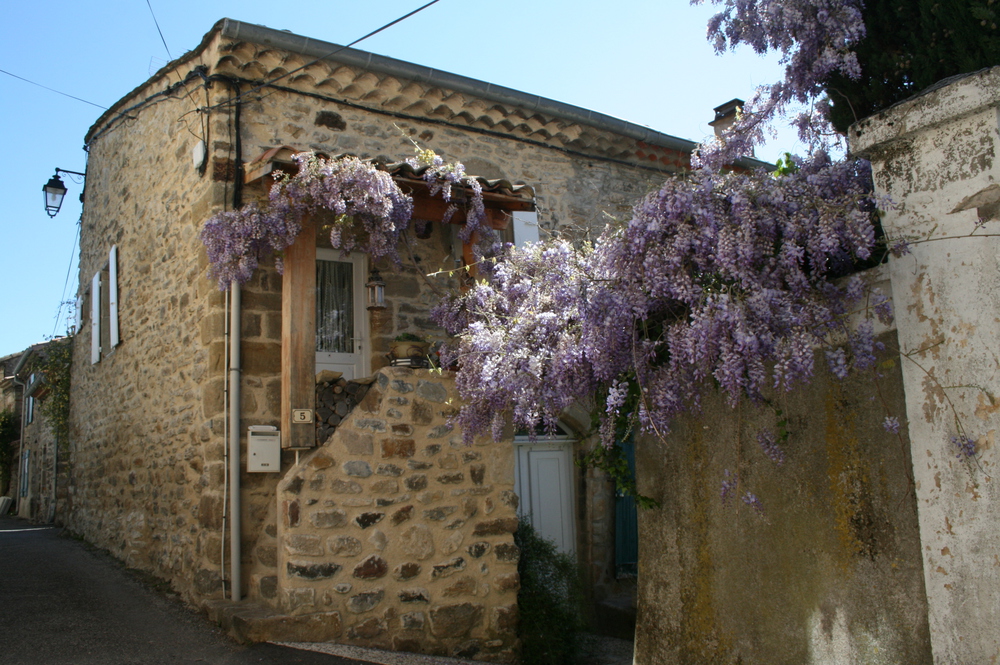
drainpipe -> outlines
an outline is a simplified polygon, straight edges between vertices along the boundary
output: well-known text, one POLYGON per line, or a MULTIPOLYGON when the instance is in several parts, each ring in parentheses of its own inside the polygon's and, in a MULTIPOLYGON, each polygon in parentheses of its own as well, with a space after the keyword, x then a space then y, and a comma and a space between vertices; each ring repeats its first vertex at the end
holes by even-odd
MULTIPOLYGON (((241 325, 241 293, 239 284, 233 280, 230 285, 231 300, 230 313, 229 414, 229 438, 230 568, 231 601, 240 602, 242 597, 241 560, 241 505, 240 446, 241 382, 240 347, 241 325)), ((235 98, 233 121, 234 140, 234 159, 235 173, 233 195, 233 209, 237 210, 242 206, 243 164, 242 160, 241 117, 242 105, 239 100, 240 86, 237 81, 222 79, 229 83, 235 98)))
POLYGON ((52 501, 49 513, 48 523, 54 524, 56 515, 57 505, 58 460, 59 458, 59 439, 57 435, 54 440, 53 453, 52 478, 51 477, 52 489, 52 501))
POLYGON ((240 446, 241 376, 240 353, 241 292, 238 284, 234 280, 231 284, 229 397, 229 451, 230 501, 230 563, 231 599, 235 602, 240 602, 242 595, 241 572, 241 519, 240 446))

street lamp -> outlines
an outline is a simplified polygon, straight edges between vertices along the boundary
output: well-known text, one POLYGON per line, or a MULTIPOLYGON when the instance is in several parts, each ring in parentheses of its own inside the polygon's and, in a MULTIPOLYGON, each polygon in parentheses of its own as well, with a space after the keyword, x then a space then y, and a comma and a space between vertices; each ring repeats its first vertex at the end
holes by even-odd
POLYGON ((60 210, 67 189, 58 173, 67 173, 83 177, 87 174, 56 168, 54 175, 43 188, 45 204, 45 209, 50 218, 54 217, 60 210))

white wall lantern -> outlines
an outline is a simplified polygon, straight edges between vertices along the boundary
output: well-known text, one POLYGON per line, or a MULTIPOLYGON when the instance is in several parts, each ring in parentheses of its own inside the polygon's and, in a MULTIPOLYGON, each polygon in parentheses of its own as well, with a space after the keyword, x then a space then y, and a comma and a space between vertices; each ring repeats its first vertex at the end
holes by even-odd
POLYGON ((370 273, 370 277, 366 285, 368 294, 368 310, 382 310, 386 308, 384 295, 385 283, 382 279, 378 270, 373 268, 370 273))

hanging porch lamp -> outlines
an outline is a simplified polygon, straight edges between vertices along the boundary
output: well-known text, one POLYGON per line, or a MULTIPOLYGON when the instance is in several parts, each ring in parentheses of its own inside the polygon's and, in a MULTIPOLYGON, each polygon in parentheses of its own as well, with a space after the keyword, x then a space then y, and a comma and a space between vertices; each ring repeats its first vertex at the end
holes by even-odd
POLYGON ((382 279, 378 270, 374 268, 370 272, 369 280, 366 284, 368 295, 368 304, 367 308, 369 311, 382 310, 386 308, 384 295, 385 283, 382 279))

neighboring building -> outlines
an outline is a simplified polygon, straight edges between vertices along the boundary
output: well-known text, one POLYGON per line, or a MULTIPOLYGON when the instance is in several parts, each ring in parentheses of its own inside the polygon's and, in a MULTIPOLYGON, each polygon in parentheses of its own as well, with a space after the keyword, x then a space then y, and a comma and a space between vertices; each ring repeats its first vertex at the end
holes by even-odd
POLYGON ((12 444, 10 452, 14 457, 7 494, 16 506, 16 515, 37 522, 51 523, 57 519, 56 509, 59 498, 64 498, 65 464, 60 458, 60 443, 50 420, 42 414, 41 405, 50 393, 50 388, 40 370, 41 365, 57 345, 71 344, 71 340, 61 338, 34 345, 23 352, 0 360, 0 368, 4 369, 0 392, 0 412, 9 409, 17 415, 20 437, 12 444))
POLYGON ((10 438, 5 437, 5 433, 0 429, 0 469, 0 515, 7 515, 15 504, 18 491, 18 459, 20 440, 21 406, 21 386, 13 381, 13 369, 21 354, 17 353, 0 358, 0 414, 10 414, 6 417, 12 418, 10 438))
POLYGON ((70 441, 72 472, 64 514, 69 527, 134 566, 164 577, 192 603, 222 598, 233 578, 227 441, 235 428, 241 447, 236 577, 248 580, 243 592, 277 613, 245 634, 258 638, 289 631, 315 638, 505 661, 514 657, 516 621, 515 478, 522 484, 521 503, 547 511, 531 519, 562 525, 563 546, 582 563, 596 598, 615 591, 613 490, 603 473, 581 471, 571 463, 591 444, 576 442, 589 423, 567 416, 565 440, 544 442, 547 462, 531 467, 530 444, 522 441, 516 458, 510 441, 465 448, 446 422, 457 401, 451 377, 422 370, 383 367, 391 339, 409 331, 436 342, 444 337, 427 316, 438 297, 426 273, 461 268, 468 258, 451 225, 440 224, 443 207, 402 160, 413 155, 413 140, 481 176, 492 221, 518 243, 544 233, 601 229, 606 215, 620 216, 667 175, 686 170, 694 143, 544 98, 226 18, 196 48, 168 65, 105 112, 86 136, 89 157, 81 232, 80 289, 84 315, 74 360, 70 441), (432 223, 409 241, 413 257, 402 266, 370 265, 365 256, 344 257, 307 233, 286 253, 284 278, 270 265, 260 267, 236 304, 206 277, 207 260, 198 234, 211 215, 264 195, 272 173, 300 149, 376 160, 413 194, 419 214, 432 223), (282 451, 279 473, 246 473, 249 426, 278 426, 284 443, 309 451, 282 451), (345 346, 314 349, 317 279, 320 302, 335 293, 345 346), (385 279, 386 312, 369 313, 364 307, 364 285, 375 266, 385 279), (529 469, 552 478, 539 486, 559 494, 554 502, 530 496, 529 469), (242 367, 230 365, 229 315, 235 309, 242 367), (240 408, 233 427, 228 406, 236 396, 229 375, 239 375, 240 408), (291 420, 306 401, 324 422, 291 420))

